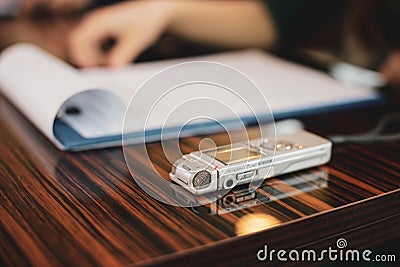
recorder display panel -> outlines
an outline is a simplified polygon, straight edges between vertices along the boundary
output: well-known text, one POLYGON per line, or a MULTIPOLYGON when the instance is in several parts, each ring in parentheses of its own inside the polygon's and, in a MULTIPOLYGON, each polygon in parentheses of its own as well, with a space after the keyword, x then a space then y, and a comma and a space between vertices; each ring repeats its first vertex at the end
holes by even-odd
POLYGON ((263 155, 258 152, 259 151, 253 150, 247 146, 241 146, 239 147, 226 147, 218 148, 215 150, 209 151, 204 154, 206 154, 211 157, 216 159, 226 165, 234 164, 235 163, 240 162, 244 162, 255 159, 261 158, 263 155))

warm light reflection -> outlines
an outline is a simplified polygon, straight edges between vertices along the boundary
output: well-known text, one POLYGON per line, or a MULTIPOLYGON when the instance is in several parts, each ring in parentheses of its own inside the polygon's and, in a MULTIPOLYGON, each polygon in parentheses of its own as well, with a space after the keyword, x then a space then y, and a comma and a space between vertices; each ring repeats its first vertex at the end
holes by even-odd
POLYGON ((275 217, 267 214, 261 213, 250 213, 252 214, 247 214, 242 217, 236 222, 235 229, 236 235, 240 236, 261 231, 272 227, 279 224, 281 222, 275 217))

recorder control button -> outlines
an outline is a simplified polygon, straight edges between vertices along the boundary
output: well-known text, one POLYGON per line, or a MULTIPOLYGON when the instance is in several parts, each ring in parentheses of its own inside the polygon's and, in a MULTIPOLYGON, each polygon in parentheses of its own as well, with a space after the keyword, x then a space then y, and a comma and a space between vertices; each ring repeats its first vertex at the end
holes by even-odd
POLYGON ((237 180, 247 179, 253 177, 254 173, 254 171, 248 171, 248 172, 237 174, 237 180))
POLYGON ((278 141, 276 144, 276 149, 279 150, 289 150, 293 148, 293 144, 289 142, 283 141, 278 141))
POLYGON ((281 140, 278 141, 277 140, 275 144, 273 141, 270 142, 266 140, 261 144, 261 148, 262 147, 266 149, 273 150, 275 149, 279 151, 284 150, 289 150, 293 149, 294 145, 293 143, 281 140))
POLYGON ((191 171, 191 168, 186 165, 182 165, 182 168, 186 170, 187 171, 191 171))

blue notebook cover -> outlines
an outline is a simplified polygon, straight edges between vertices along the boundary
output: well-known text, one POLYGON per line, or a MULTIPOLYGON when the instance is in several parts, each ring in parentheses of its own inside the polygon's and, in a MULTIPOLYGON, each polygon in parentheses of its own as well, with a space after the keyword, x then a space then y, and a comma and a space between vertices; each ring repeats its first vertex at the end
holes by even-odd
MULTIPOLYGON (((83 137, 71 127, 59 119, 56 119, 54 123, 54 135, 67 151, 75 151, 116 146, 120 146, 122 143, 122 134, 87 139, 83 137)), ((280 120, 295 117, 309 116, 318 114, 321 115, 346 110, 351 110, 374 106, 382 105, 386 102, 383 96, 377 93, 374 97, 368 100, 354 102, 340 103, 333 105, 314 107, 309 109, 297 110, 293 110, 274 114, 274 120, 280 120)), ((192 125, 183 129, 180 136, 188 136, 201 135, 220 132, 224 130, 219 124, 208 122, 210 123, 202 124, 192 125)), ((145 138, 146 142, 159 141, 160 139, 161 129, 158 129, 139 133, 130 133, 125 135, 124 138, 133 144, 136 143, 145 138)), ((242 118, 244 125, 249 126, 253 125, 257 122, 254 117, 248 117, 246 118, 242 118)), ((164 129, 163 134, 164 136, 169 134, 174 135, 181 127, 164 129)), ((236 122, 223 121, 224 126, 230 125, 234 130, 236 122)))

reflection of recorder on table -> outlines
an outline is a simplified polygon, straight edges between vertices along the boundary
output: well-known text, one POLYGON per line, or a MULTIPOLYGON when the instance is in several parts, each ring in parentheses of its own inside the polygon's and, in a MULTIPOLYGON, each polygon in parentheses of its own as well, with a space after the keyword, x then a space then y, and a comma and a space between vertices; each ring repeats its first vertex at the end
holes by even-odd
POLYGON ((302 131, 297 133, 287 135, 283 135, 273 139, 256 140, 224 146, 206 150, 194 152, 184 156, 176 161, 173 166, 169 177, 175 182, 194 194, 199 195, 212 192, 219 190, 228 190, 237 185, 248 183, 291 172, 324 164, 328 162, 330 158, 332 145, 330 141, 309 132, 302 131))
POLYGON ((255 190, 251 190, 247 185, 238 186, 230 191, 226 195, 220 196, 218 192, 213 193, 200 196, 194 195, 181 187, 173 187, 176 195, 180 202, 187 207, 191 207, 196 212, 200 212, 214 215, 232 212, 246 208, 253 207, 266 203, 291 197, 304 193, 326 188, 328 184, 328 173, 324 170, 316 168, 292 174, 287 174, 280 177, 266 180, 260 187, 255 190), (203 198, 208 198, 211 202, 206 204, 203 198))

